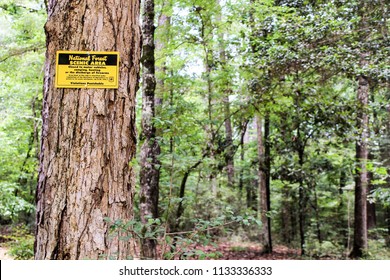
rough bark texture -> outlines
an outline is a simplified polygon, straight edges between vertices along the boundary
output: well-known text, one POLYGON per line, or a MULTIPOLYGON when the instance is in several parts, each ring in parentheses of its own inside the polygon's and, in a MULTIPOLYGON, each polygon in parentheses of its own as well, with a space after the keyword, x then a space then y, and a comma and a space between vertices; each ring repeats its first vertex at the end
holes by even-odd
MULTIPOLYGON (((160 153, 160 148, 156 138, 156 129, 153 123, 155 115, 155 90, 156 86, 155 69, 155 57, 154 53, 155 49, 154 40, 154 0, 145 0, 143 7, 143 23, 142 27, 143 35, 143 52, 142 59, 143 71, 142 78, 143 82, 142 91, 142 119, 141 123, 142 129, 141 140, 144 141, 141 148, 140 163, 141 168, 140 173, 140 210, 141 220, 144 224, 148 222, 148 217, 157 218, 158 213, 159 180, 160 170, 158 156, 160 153)), ((148 259, 156 259, 156 241, 153 239, 143 239, 141 246, 141 253, 143 258, 148 259)))
MULTIPOLYGON (((356 143, 356 159, 357 163, 355 182, 355 206, 354 215, 355 219, 354 226, 354 236, 353 249, 351 253, 351 257, 359 258, 359 257, 363 256, 364 252, 367 248, 367 200, 368 178, 367 164, 368 156, 369 119, 367 110, 369 93, 369 85, 368 80, 365 76, 361 75, 358 79, 357 102, 358 100, 357 127, 359 130, 359 138, 356 143)), ((365 55, 362 55, 362 66, 366 65, 365 55)))
POLYGON ((258 143, 258 153, 259 165, 258 172, 259 196, 259 207, 262 224, 262 228, 261 239, 263 247, 263 251, 266 253, 272 252, 272 247, 270 231, 270 219, 267 215, 270 210, 269 198, 269 194, 267 188, 267 175, 265 153, 265 149, 264 145, 262 127, 263 127, 261 118, 259 117, 256 118, 256 123, 258 143))
POLYGON ((45 26, 47 41, 44 88, 44 96, 42 116, 43 120, 40 161, 39 180, 37 188, 37 221, 35 251, 35 259, 97 259, 103 257, 125 259, 133 255, 132 244, 109 236, 109 227, 103 219, 107 217, 112 220, 132 218, 134 179, 133 172, 129 164, 135 154, 136 144, 135 111, 135 96, 138 84, 140 51, 139 2, 119 0, 82 0, 78 1, 52 0, 48 2, 48 20, 45 26), (120 51, 120 76, 118 89, 63 89, 54 87, 56 50, 120 51))

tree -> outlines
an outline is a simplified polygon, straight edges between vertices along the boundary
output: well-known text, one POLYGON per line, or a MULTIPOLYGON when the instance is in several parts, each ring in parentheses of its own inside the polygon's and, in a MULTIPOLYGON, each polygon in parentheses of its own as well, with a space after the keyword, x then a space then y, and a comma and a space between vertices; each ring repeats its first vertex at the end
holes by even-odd
POLYGON ((368 166, 369 154, 369 138, 370 134, 369 113, 370 87, 370 81, 379 80, 380 76, 370 71, 370 68, 376 68, 372 66, 378 63, 373 60, 380 58, 380 52, 376 48, 387 40, 387 30, 380 25, 382 20, 386 26, 385 17, 381 18, 383 15, 383 3, 381 2, 370 5, 364 2, 358 2, 356 6, 356 13, 359 18, 356 28, 356 37, 359 43, 357 50, 358 60, 357 75, 356 75, 358 83, 357 90, 357 116, 356 163, 355 190, 354 235, 353 248, 350 257, 359 258, 363 256, 368 247, 367 218, 367 198, 370 182, 368 166), (381 31, 380 35, 376 34, 375 29, 373 31, 368 27, 375 25, 381 31))
MULTIPOLYGON (((356 159, 357 163, 355 183, 355 214, 353 251, 351 253, 351 257, 362 257, 362 256, 367 248, 367 204, 368 176, 367 164, 368 158, 368 146, 369 124, 367 111, 369 91, 369 84, 367 79, 364 75, 360 75, 358 79, 357 101, 358 99, 357 127, 359 131, 359 135, 356 144, 356 159)), ((362 65, 367 62, 362 54, 362 65)))
MULTIPOLYGON (((141 59, 143 67, 143 71, 142 76, 143 80, 142 89, 142 118, 141 125, 142 127, 141 140, 144 141, 141 148, 140 173, 140 208, 141 220, 144 224, 148 224, 148 218, 158 218, 158 212, 159 181, 160 169, 160 163, 158 159, 160 152, 160 148, 156 136, 156 128, 154 124, 155 110, 155 91, 156 87, 155 66, 154 22, 154 0, 145 0, 143 8, 143 23, 142 27, 143 37, 143 54, 141 59)), ((142 241, 141 255, 145 258, 156 258, 156 240, 148 238, 142 241)))
MULTIPOLYGON (((267 175, 268 171, 268 159, 266 158, 265 147, 262 129, 263 127, 261 118, 258 116, 256 119, 256 125, 257 133, 259 166, 258 170, 259 192, 259 209, 262 222, 262 231, 261 236, 262 242, 264 249, 262 250, 266 253, 271 253, 272 251, 271 223, 271 220, 269 216, 270 206, 270 201, 269 176, 267 175)), ((267 129, 265 126, 265 134, 268 134, 267 129)))
MULTIPOLYGON (((223 92, 222 95, 223 110, 225 131, 225 157, 226 165, 227 181, 227 185, 232 188, 235 184, 234 175, 234 157, 233 134, 231 116, 230 104, 229 97, 232 91, 230 87, 230 75, 231 71, 228 71, 227 64, 228 66, 224 35, 226 32, 226 30, 219 30, 218 34, 219 60, 221 66, 221 70, 220 79, 222 84, 221 87, 223 92)), ((222 7, 220 1, 216 1, 216 5, 219 9, 216 18, 216 22, 221 26, 225 25, 222 19, 222 7)))
POLYGON ((47 2, 48 19, 45 27, 47 49, 46 53, 43 106, 42 115, 43 120, 39 175, 37 190, 37 208, 35 254, 35 259, 96 259, 104 257, 124 259, 132 256, 132 242, 121 241, 121 236, 109 237, 109 225, 104 222, 105 218, 112 220, 132 218, 134 184, 133 171, 130 162, 134 158, 136 145, 135 118, 135 95, 138 83, 140 50, 139 1, 110 0, 106 1, 70 1, 61 0, 47 2), (54 87, 56 50, 118 51, 120 55, 119 72, 120 76, 118 89, 66 89, 54 87))

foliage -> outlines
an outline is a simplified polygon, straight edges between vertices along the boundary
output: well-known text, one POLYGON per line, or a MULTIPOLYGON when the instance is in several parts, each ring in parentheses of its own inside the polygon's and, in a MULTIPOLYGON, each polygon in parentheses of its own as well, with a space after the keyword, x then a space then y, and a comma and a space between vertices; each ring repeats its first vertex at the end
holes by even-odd
MULTIPOLYGON (((232 225, 240 225, 244 227, 253 226, 261 227, 261 222, 251 215, 239 216, 234 216, 231 210, 227 209, 226 215, 222 215, 212 220, 194 219, 192 230, 179 232, 167 232, 167 224, 158 219, 149 218, 146 224, 136 220, 125 221, 119 220, 113 221, 107 217, 105 220, 110 226, 110 234, 111 238, 118 237, 122 242, 127 242, 131 239, 136 241, 137 245, 141 243, 143 239, 153 239, 157 241, 160 249, 158 259, 217 259, 221 255, 217 252, 206 253, 205 251, 198 249, 199 245, 207 246, 210 245, 216 247, 217 236, 221 236, 220 232, 225 232, 229 231, 232 225)), ((129 258, 134 258, 139 256, 129 256, 129 258)))
POLYGON ((308 255, 307 257, 311 259, 327 259, 325 258, 334 259, 345 259, 345 249, 344 247, 337 244, 335 244, 329 241, 325 241, 321 243, 317 241, 312 241, 314 242, 309 242, 307 247, 308 255))
POLYGON ((19 196, 15 196, 15 192, 19 191, 20 187, 15 184, 12 184, 4 182, 0 182, 0 190, 1 194, 0 201, 0 216, 4 219, 8 218, 14 221, 17 220, 19 213, 24 212, 30 213, 34 211, 34 206, 20 197, 19 196))
POLYGON ((0 169, 1 203, 0 215, 4 220, 8 217, 14 219, 21 218, 21 221, 32 222, 32 205, 35 201, 35 187, 39 148, 41 94, 43 75, 43 65, 44 37, 43 26, 45 18, 45 12, 43 8, 43 1, 23 1, 0 1, 0 23, 2 27, 0 33, 0 155, 0 169))
POLYGON ((364 259, 373 260, 389 260, 390 258, 390 253, 387 245, 384 239, 379 239, 381 240, 369 240, 368 248, 369 248, 364 259))
POLYGON ((19 225, 12 228, 12 233, 4 237, 11 240, 8 244, 9 248, 9 254, 14 257, 15 260, 29 260, 33 259, 34 255, 34 237, 31 233, 29 229, 24 225, 19 225))

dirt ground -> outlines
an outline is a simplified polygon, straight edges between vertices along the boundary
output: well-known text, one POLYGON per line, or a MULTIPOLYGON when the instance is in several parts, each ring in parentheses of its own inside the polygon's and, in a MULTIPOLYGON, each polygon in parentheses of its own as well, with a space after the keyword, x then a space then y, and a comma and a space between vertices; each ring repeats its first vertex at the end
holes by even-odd
POLYGON ((0 247, 0 260, 12 260, 12 257, 7 254, 7 249, 3 247, 0 247))

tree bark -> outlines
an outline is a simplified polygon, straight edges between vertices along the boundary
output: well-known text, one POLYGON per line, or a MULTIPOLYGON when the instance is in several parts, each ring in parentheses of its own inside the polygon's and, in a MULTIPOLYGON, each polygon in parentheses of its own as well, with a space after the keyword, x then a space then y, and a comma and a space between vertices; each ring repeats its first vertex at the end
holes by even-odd
POLYGON ((109 225, 103 221, 106 216, 113 221, 118 219, 127 220, 133 218, 134 173, 129 163, 134 158, 136 149, 135 96, 138 85, 140 49, 139 1, 109 0, 90 0, 70 1, 60 0, 47 2, 48 19, 45 26, 47 47, 45 67, 44 96, 42 115, 43 121, 41 144, 39 178, 37 189, 37 208, 35 254, 35 259, 89 259, 108 258, 125 259, 133 256, 132 242, 120 241, 120 233, 114 238, 109 235, 109 225), (119 89, 70 89, 54 88, 56 50, 118 51, 120 55, 119 77, 119 89))
MULTIPOLYGON (((160 147, 156 137, 156 129, 154 125, 155 109, 155 91, 156 87, 155 68, 154 20, 154 0, 147 0, 143 1, 142 30, 143 51, 141 60, 143 68, 142 81, 142 102, 141 139, 143 142, 140 154, 140 211, 141 221, 144 225, 148 223, 148 218, 158 218, 159 179, 160 173, 160 163, 158 159, 160 152, 160 147)), ((145 259, 156 259, 156 239, 145 238, 141 242, 141 257, 145 259)))

